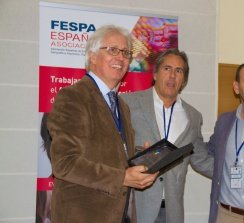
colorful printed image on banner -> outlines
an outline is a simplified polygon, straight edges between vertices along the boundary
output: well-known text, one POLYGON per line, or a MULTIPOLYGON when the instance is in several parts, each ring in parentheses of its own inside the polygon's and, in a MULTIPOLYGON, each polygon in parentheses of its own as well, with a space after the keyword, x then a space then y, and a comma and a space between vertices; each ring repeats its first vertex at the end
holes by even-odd
POLYGON ((141 16, 138 20, 133 29, 131 33, 134 38, 133 51, 133 57, 135 58, 132 62, 130 66, 130 71, 145 72, 153 72, 153 64, 154 64, 158 54, 170 48, 178 48, 178 27, 176 19, 159 18, 153 17, 149 17, 141 16))
POLYGON ((137 21, 131 32, 133 39, 133 59, 130 65, 129 70, 123 81, 119 90, 120 92, 125 93, 132 92, 149 88, 152 84, 153 80, 153 66, 159 53, 171 48, 178 48, 178 28, 177 19, 150 17, 141 16, 137 21))

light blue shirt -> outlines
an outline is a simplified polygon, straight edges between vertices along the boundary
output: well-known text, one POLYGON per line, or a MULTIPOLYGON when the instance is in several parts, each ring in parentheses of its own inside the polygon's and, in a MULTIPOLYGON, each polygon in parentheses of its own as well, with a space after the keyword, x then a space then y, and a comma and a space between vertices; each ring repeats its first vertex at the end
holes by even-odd
MULTIPOLYGON (((111 109, 111 106, 108 95, 107 94, 111 91, 107 85, 97 76, 92 72, 90 70, 89 74, 95 81, 104 98, 105 100, 111 109)), ((115 89, 112 90, 115 91, 115 89)))

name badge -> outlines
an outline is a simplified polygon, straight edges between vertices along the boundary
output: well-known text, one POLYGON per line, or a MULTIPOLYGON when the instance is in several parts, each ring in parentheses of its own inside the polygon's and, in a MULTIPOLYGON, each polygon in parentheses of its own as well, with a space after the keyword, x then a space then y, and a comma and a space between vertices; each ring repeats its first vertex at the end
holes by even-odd
POLYGON ((234 189, 241 189, 242 187, 242 167, 240 166, 232 166, 230 170, 231 176, 230 174, 231 182, 231 188, 234 189))

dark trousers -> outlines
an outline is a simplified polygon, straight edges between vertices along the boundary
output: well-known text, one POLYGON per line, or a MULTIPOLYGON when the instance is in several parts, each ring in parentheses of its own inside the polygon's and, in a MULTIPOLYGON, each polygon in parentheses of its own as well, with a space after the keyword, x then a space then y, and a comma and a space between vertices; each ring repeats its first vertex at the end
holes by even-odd
POLYGON ((123 223, 130 223, 131 222, 129 217, 125 217, 127 218, 124 218, 123 223))
POLYGON ((154 223, 166 223, 166 219, 165 206, 165 200, 162 200, 161 206, 157 217, 154 223))

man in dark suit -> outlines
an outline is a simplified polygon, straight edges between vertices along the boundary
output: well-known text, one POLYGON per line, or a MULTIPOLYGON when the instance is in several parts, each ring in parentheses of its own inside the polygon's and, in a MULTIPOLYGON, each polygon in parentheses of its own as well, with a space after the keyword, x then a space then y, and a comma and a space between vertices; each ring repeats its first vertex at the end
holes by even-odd
POLYGON ((128 31, 122 28, 113 26, 104 26, 99 29, 90 37, 86 49, 86 63, 87 75, 74 85, 61 89, 57 95, 51 112, 48 118, 48 128, 52 138, 51 151, 51 161, 53 174, 55 178, 51 211, 52 223, 107 223, 136 222, 133 199, 131 188, 145 188, 153 183, 157 174, 145 174, 146 166, 137 166, 128 168, 127 159, 134 154, 134 134, 131 123, 129 109, 123 100, 116 98, 116 90, 121 80, 124 76, 131 60, 131 40, 128 31))
POLYGON ((244 186, 243 182, 244 164, 243 165, 244 157, 244 63, 238 67, 233 85, 234 92, 239 96, 241 102, 239 106, 235 111, 222 114, 218 119, 216 123, 213 135, 210 138, 208 145, 209 151, 213 154, 215 159, 214 166, 214 173, 212 181, 211 198, 209 221, 209 223, 239 223, 244 221, 244 186))
POLYGON ((178 165, 159 176, 152 186, 143 190, 136 191, 136 203, 138 223, 184 223, 184 190, 187 171, 189 164, 196 170, 209 177, 212 175, 213 163, 213 158, 209 155, 201 133, 202 119, 202 115, 193 107, 187 103, 180 97, 180 93, 186 85, 188 80, 189 68, 187 56, 185 53, 176 49, 169 49, 159 55, 154 67, 154 79, 155 83, 152 88, 142 91, 126 94, 122 94, 130 108, 131 112, 132 123, 135 130, 135 142, 137 147, 143 145, 146 139, 151 145, 163 138, 164 138, 179 147, 183 146, 189 143, 193 143, 194 147, 194 153, 186 158, 178 165))

